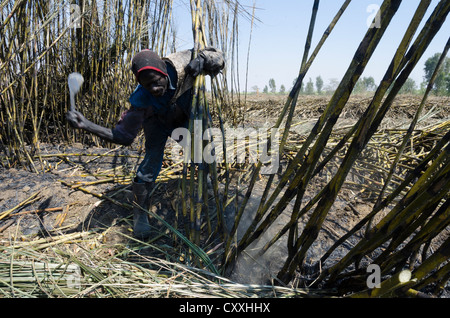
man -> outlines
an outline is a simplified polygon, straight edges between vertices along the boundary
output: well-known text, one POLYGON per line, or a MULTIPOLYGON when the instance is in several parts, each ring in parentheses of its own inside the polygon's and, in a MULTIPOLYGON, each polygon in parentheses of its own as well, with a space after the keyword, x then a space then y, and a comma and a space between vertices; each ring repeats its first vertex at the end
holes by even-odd
MULTIPOLYGON (((214 48, 209 47, 200 51, 197 58, 192 60, 192 51, 188 50, 172 54, 162 59, 155 53, 150 50, 144 50, 136 54, 133 58, 131 68, 139 84, 128 100, 131 105, 130 109, 123 113, 118 123, 112 130, 95 124, 88 120, 79 111, 69 111, 66 118, 74 128, 83 129, 92 133, 109 142, 124 145, 131 145, 141 128, 143 128, 146 140, 145 144, 146 154, 138 169, 137 174, 132 184, 132 190, 135 202, 140 206, 148 208, 149 194, 161 169, 165 144, 174 129, 180 127, 187 127, 192 101, 192 87, 196 76, 203 72, 213 77, 219 73, 224 67, 223 53, 214 48)), ((147 213, 136 207, 133 210, 134 235, 138 238, 145 239, 150 236, 151 230, 147 213)))

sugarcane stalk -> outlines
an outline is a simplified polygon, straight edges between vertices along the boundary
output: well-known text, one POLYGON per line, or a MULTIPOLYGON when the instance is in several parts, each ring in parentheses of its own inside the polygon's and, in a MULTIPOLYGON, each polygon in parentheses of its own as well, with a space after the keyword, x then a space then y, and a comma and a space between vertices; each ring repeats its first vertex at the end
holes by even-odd
POLYGON ((438 269, 427 277, 423 279, 414 286, 412 286, 416 289, 420 290, 435 283, 434 294, 437 294, 443 291, 447 282, 449 281, 450 277, 450 263, 447 263, 447 264, 438 269))
POLYGON ((37 209, 25 211, 18 212, 13 215, 16 216, 28 214, 35 213, 49 212, 53 212, 60 211, 64 209, 64 207, 55 207, 53 208, 37 209))
POLYGON ((429 242, 446 228, 450 223, 450 201, 448 198, 428 221, 423 225, 418 233, 401 249, 398 252, 389 254, 389 253, 384 252, 375 260, 383 269, 383 273, 388 271, 401 262, 406 262, 407 258, 414 253, 419 251, 420 246, 425 242, 429 242))
POLYGON ((21 249, 26 247, 33 246, 35 250, 39 250, 44 249, 51 246, 56 245, 70 241, 76 240, 81 238, 85 239, 92 235, 96 231, 80 232, 69 234, 65 234, 57 236, 53 236, 48 238, 43 238, 32 241, 20 243, 15 243, 12 247, 17 249, 21 249))
MULTIPOLYGON (((213 104, 217 108, 219 120, 219 126, 222 133, 222 144, 223 158, 225 170, 225 186, 221 201, 219 198, 217 172, 215 163, 214 161, 214 165, 210 165, 210 169, 213 169, 212 173, 213 177, 213 184, 216 203, 219 223, 218 226, 222 228, 222 232, 224 235, 224 239, 226 239, 228 234, 223 217, 223 209, 225 208, 221 202, 225 202, 227 201, 230 182, 230 165, 227 161, 227 157, 226 140, 224 124, 222 117, 222 109, 220 102, 213 104)), ((214 101, 217 101, 217 97, 218 93, 217 88, 217 77, 211 82, 212 86, 213 96, 215 96, 214 101)))
MULTIPOLYGON (((296 104, 292 102, 298 95, 304 75, 306 74, 318 53, 339 19, 351 1, 346 1, 342 6, 325 32, 305 66, 298 78, 274 126, 275 130, 279 127, 290 105, 293 112, 296 104)), ((269 202, 267 203, 263 209, 262 206, 259 207, 255 218, 253 222, 248 228, 240 242, 244 242, 254 229, 261 218, 267 210, 266 207, 273 203, 273 201, 287 182, 289 174, 288 171, 292 171, 298 165, 313 138, 311 135, 308 140, 305 141, 304 145, 297 155, 288 167, 281 180, 278 186, 274 191, 269 202)), ((229 252, 232 237, 233 237, 245 207, 251 194, 252 189, 261 168, 261 162, 258 163, 243 201, 235 219, 235 223, 229 238, 225 249, 226 257, 225 267, 228 266, 238 253, 244 249, 249 244, 241 244, 233 250, 229 252)), ((271 184, 268 183, 262 198, 261 203, 266 202, 266 197, 271 184)), ((317 13, 318 1, 313 8, 311 20, 314 21, 317 13)), ((314 22, 311 25, 309 33, 312 34, 314 22)), ((267 147, 270 148, 270 140, 269 138, 267 147)))
MULTIPOLYGON (((70 255, 58 249, 57 253, 67 258, 71 262, 77 264, 83 271, 84 272, 90 275, 95 281, 100 282, 104 282, 110 279, 108 278, 110 277, 105 277, 102 273, 95 269, 82 263, 80 260, 73 255, 70 255)), ((108 290, 108 291, 113 298, 118 297, 125 297, 126 295, 121 291, 115 287, 113 286, 103 285, 106 290, 108 290)))
MULTIPOLYGON (((306 73, 305 68, 307 61, 315 24, 316 19, 319 6, 319 1, 315 1, 313 5, 312 13, 311 18, 310 25, 304 51, 303 59, 302 61, 299 79, 296 81, 303 81, 303 78, 306 73)), ((298 90, 293 99, 291 105, 285 126, 286 126, 280 143, 279 150, 281 154, 284 150, 284 146, 289 133, 294 112, 296 104, 300 90, 298 90)), ((269 190, 274 177, 272 173, 266 187, 265 194, 261 200, 260 207, 262 207, 269 190)), ((300 190, 297 194, 297 198, 292 217, 293 219, 297 213, 298 209, 298 202, 300 202, 303 195, 300 190)), ((293 236, 294 231, 292 229, 288 238, 288 247, 292 246, 293 236)))
MULTIPOLYGON (((433 200, 419 208, 413 215, 408 218, 404 217, 404 223, 398 227, 398 228, 394 233, 391 241, 386 249, 377 259, 378 262, 382 262, 388 254, 393 253, 397 247, 405 241, 418 227, 422 226, 425 222, 435 210, 438 205, 440 204, 440 200, 433 200)), ((396 264, 398 264, 407 261, 404 259, 402 260, 396 260, 396 264)), ((442 213, 442 208, 441 211, 436 212, 436 214, 441 215, 442 213)), ((402 250, 407 248, 405 246, 402 250)), ((385 267, 384 270, 388 270, 385 267)))
MULTIPOLYGON (((103 194, 96 193, 85 188, 80 186, 80 187, 75 188, 81 191, 94 196, 98 198, 107 200, 117 205, 127 209, 131 209, 133 207, 129 204, 120 202, 110 197, 103 194)), ((72 185, 67 182, 63 180, 58 180, 59 182, 68 187, 72 187, 72 185)), ((155 187, 153 191, 156 189, 155 187)))
MULTIPOLYGON (((193 88, 193 96, 190 127, 191 131, 192 152, 191 155, 191 178, 190 182, 191 200, 191 237, 197 245, 199 243, 200 219, 202 206, 201 202, 203 174, 203 169, 199 166, 198 173, 198 182, 196 203, 194 207, 194 183, 195 163, 198 162, 197 158, 202 152, 202 145, 197 143, 195 139, 195 132, 204 127, 196 127, 192 121, 194 120, 197 125, 199 120, 203 121, 202 104, 201 106, 202 100, 201 95, 203 91, 201 87, 205 78, 202 74, 196 77, 193 88)), ((201 17, 202 13, 200 0, 197 0, 195 4, 193 0, 191 2, 191 9, 193 21, 194 44, 193 59, 197 57, 200 49, 204 47, 202 42, 201 27, 201 17)))
POLYGON ((214 265, 206 253, 197 245, 187 238, 180 232, 173 227, 159 215, 149 210, 147 210, 137 205, 137 207, 146 212, 163 224, 168 229, 178 236, 177 237, 187 245, 194 254, 196 254, 203 263, 205 267, 209 269, 213 273, 219 275, 219 273, 216 269, 214 265))
MULTIPOLYGON (((450 47, 450 37, 439 60, 428 84, 424 95, 419 107, 416 111, 413 119, 409 127, 399 148, 393 163, 392 162, 391 169, 387 176, 383 187, 380 192, 379 196, 375 204, 375 207, 380 204, 385 192, 387 186, 392 178, 397 165, 410 138, 420 116, 426 100, 433 87, 439 71, 441 68, 444 61, 444 58, 447 54, 450 47)), ((370 220, 366 229, 369 229, 371 221, 370 220)))
MULTIPOLYGON (((387 106, 389 99, 394 98, 390 95, 402 86, 402 82, 404 82, 408 76, 410 72, 422 53, 426 46, 422 46, 416 45, 421 48, 412 54, 411 61, 407 63, 406 69, 402 72, 400 80, 399 78, 394 85, 394 88, 389 95, 387 99, 384 103, 382 107, 376 116, 372 125, 378 125, 387 110, 387 106)), ((429 43, 429 42, 436 31, 436 29, 427 27, 432 24, 438 29, 446 15, 446 11, 440 11, 442 8, 442 6, 448 5, 441 2, 436 8, 433 15, 429 20, 421 33, 421 37, 420 37, 415 41, 420 43, 423 42, 429 43), (427 35, 426 31, 431 33, 431 35, 427 35), (433 19, 438 20, 434 23, 433 19), (438 12, 440 15, 439 17, 438 12)))
POLYGON ((449 181, 450 175, 450 164, 447 164, 441 173, 439 174, 427 184, 425 190, 419 192, 415 195, 410 194, 404 197, 389 214, 380 221, 371 231, 368 237, 363 239, 342 258, 339 262, 323 272, 320 276, 318 280, 319 281, 329 274, 330 276, 329 281, 334 281, 339 273, 353 260, 357 260, 363 255, 374 249, 384 242, 391 238, 395 230, 399 229, 403 224, 403 220, 413 216, 416 211, 425 205, 441 200, 446 194, 450 187, 449 181))
POLYGON ((405 179, 400 186, 395 189, 394 191, 366 216, 360 221, 349 231, 333 244, 330 248, 322 257, 320 261, 322 264, 329 257, 334 250, 360 229, 375 215, 384 208, 413 180, 420 177, 422 171, 426 169, 430 161, 434 159, 438 154, 441 154, 441 160, 443 159, 443 155, 441 153, 442 148, 447 144, 450 139, 450 132, 448 132, 430 152, 419 165, 405 177, 405 179))
MULTIPOLYGON (((286 275, 285 278, 290 277, 295 269, 296 264, 300 264, 307 250, 314 240, 327 213, 334 199, 329 199, 336 197, 338 189, 342 186, 343 181, 355 159, 357 155, 367 142, 370 136, 376 129, 379 123, 376 119, 375 112, 376 108, 369 107, 370 112, 367 117, 364 117, 365 124, 361 124, 355 136, 359 136, 353 140, 345 159, 331 183, 327 185, 326 196, 320 201, 316 210, 307 225, 304 231, 305 237, 301 236, 298 240, 298 247, 303 246, 295 257, 295 261, 291 261, 291 265, 289 267, 289 271, 286 266, 281 272, 282 276, 286 275), (371 127, 370 122, 374 120, 371 127), (316 234, 311 235, 310 231, 316 234)), ((402 73, 384 103, 388 108, 393 97, 402 85, 411 71, 413 66, 417 61, 417 55, 423 54, 424 45, 411 59, 406 68, 402 73)), ((382 92, 388 88, 384 80, 379 87, 372 103, 374 106, 381 101, 382 92)), ((442 25, 442 18, 445 14, 438 18, 437 29, 442 25)), ((436 33, 432 33, 432 35, 427 37, 425 42, 429 43, 430 39, 436 33)), ((388 19, 392 18, 392 11, 387 15, 388 19)), ((436 32, 436 29, 433 29, 429 32, 436 32)), ((315 152, 313 147, 311 153, 315 152)), ((392 71, 389 70, 387 74, 392 71)), ((394 6, 398 6, 398 3, 394 6)))
POLYGON ((19 209, 24 206, 32 203, 39 199, 38 195, 40 194, 40 191, 37 191, 37 192, 33 194, 29 197, 14 207, 8 210, 4 211, 0 213, 0 220, 1 220, 11 215, 11 213, 18 209, 19 209))
POLYGON ((4 263, 0 263, 0 265, 11 266, 14 268, 13 277, 11 277, 9 282, 1 278, 1 268, 0 271, 0 285, 4 285, 10 288, 15 292, 28 296, 31 294, 47 294, 47 296, 58 295, 66 296, 69 295, 73 295, 79 292, 81 288, 81 283, 71 286, 69 281, 76 275, 80 280, 82 279, 80 269, 76 264, 57 264, 32 261, 28 262, 22 261, 15 261, 10 264, 4 263))
MULTIPOLYGON (((423 279, 430 273, 450 258, 450 236, 442 244, 431 256, 424 260, 420 266, 413 271, 413 278, 418 279, 419 283, 423 279)), ((446 269, 448 272, 448 267, 446 269)))
MULTIPOLYGON (((410 288, 405 291, 402 293, 406 296, 412 298, 436 298, 434 297, 429 295, 423 292, 410 288)), ((394 294, 395 296, 395 293, 394 294)))
MULTIPOLYGON (((395 78, 400 71, 404 66, 407 60, 398 58, 402 53, 403 55, 406 45, 411 41, 411 36, 415 31, 417 29, 418 23, 422 19, 427 7, 429 6, 429 1, 422 1, 419 6, 414 16, 402 41, 403 53, 399 50, 396 54, 397 58, 394 59, 390 67, 394 70, 396 69, 395 74, 391 76, 391 79, 395 78), (395 63, 398 64, 396 68, 395 63)), ((315 174, 317 174, 325 165, 349 139, 355 132, 360 122, 365 115, 363 115, 359 120, 357 124, 353 126, 351 130, 344 136, 337 146, 333 149, 316 169, 315 174)))
MULTIPOLYGON (((365 39, 361 44, 344 78, 324 112, 319 119, 302 148, 297 154, 296 158, 300 160, 306 151, 307 146, 311 143, 315 135, 325 126, 324 130, 319 136, 315 144, 286 191, 276 206, 269 214, 269 215, 254 232, 252 237, 247 239, 247 243, 253 240, 260 235, 267 226, 272 223, 281 212, 293 196, 298 193, 303 193, 306 185, 311 175, 320 152, 329 136, 332 127, 349 97, 349 92, 355 83, 368 61, 383 33, 389 23, 399 4, 398 2, 395 3, 385 2, 382 8, 382 12, 388 12, 383 20, 382 27, 375 32, 372 29, 367 32, 365 39)), ((293 169, 288 167, 285 173, 293 169)), ((266 203, 266 209, 270 206, 266 203)))

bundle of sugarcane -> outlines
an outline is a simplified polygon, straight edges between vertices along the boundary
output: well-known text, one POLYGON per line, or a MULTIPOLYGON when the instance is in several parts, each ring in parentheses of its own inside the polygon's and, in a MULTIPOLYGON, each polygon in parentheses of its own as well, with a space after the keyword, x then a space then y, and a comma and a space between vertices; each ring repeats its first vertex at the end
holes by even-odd
MULTIPOLYGON (((142 297, 188 297, 192 298, 207 297, 242 298, 255 297, 317 297, 334 293, 326 290, 296 289, 266 285, 248 285, 236 283, 226 278, 207 271, 158 258, 139 255, 133 248, 125 247, 120 255, 106 259, 98 257, 96 252, 72 253, 64 244, 57 244, 52 249, 55 253, 43 254, 30 245, 20 248, 16 246, 7 247, 3 246, 0 256, 0 293, 6 297, 125 297, 129 298, 142 297)), ((91 240, 93 236, 83 235, 84 239, 76 244, 84 245, 91 240)))
POLYGON ((33 297, 49 295, 56 296, 68 296, 77 294, 80 290, 77 287, 77 280, 81 275, 80 269, 77 265, 57 264, 35 261, 15 261, 6 263, 2 261, 0 264, 0 289, 3 296, 14 295, 21 298, 28 297, 33 297))

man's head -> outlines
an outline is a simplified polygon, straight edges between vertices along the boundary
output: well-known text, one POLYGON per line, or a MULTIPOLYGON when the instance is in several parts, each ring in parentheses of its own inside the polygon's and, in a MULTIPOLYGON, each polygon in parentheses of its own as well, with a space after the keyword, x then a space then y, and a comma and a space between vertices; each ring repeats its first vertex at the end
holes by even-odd
POLYGON ((162 96, 166 91, 168 84, 168 80, 167 67, 165 63, 157 54, 150 50, 144 50, 134 55, 132 62, 132 66, 131 68, 136 77, 137 81, 147 90, 156 97, 162 96))

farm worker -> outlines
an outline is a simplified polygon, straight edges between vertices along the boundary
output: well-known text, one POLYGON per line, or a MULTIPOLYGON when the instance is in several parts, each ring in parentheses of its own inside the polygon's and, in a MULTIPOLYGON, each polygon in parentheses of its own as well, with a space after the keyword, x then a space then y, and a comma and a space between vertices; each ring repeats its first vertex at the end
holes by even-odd
MULTIPOLYGON (((145 137, 145 156, 132 183, 132 191, 135 202, 141 207, 148 208, 149 200, 149 194, 153 188, 157 177, 161 169, 165 145, 174 128, 187 127, 192 103, 192 88, 195 77, 201 73, 216 76, 224 67, 224 59, 222 51, 209 47, 200 51, 197 58, 192 59, 192 49, 175 53, 161 59, 157 54, 150 50, 144 50, 133 56, 131 68, 139 84, 128 100, 132 107, 123 113, 117 125, 111 129, 100 126, 88 120, 79 111, 68 111, 66 118, 74 128, 83 129, 113 143, 130 146, 142 127, 144 129, 145 137)), ((151 229, 147 213, 136 207, 133 210, 133 231, 136 238, 144 239, 150 237, 151 229)))

